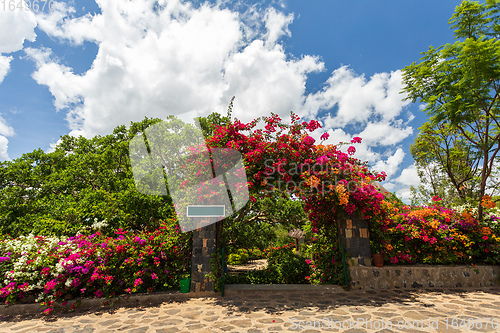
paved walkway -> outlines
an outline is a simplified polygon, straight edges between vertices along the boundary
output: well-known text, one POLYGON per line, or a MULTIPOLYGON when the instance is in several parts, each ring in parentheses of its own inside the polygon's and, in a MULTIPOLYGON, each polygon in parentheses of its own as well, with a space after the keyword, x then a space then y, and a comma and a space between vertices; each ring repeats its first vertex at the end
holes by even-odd
POLYGON ((65 314, 61 313, 44 317, 40 315, 21 316, 3 315, 0 321, 0 332, 135 332, 284 332, 288 331, 303 332, 319 332, 323 331, 344 332, 500 332, 500 287, 469 290, 402 291, 337 291, 247 291, 238 293, 232 292, 224 297, 189 298, 173 300, 150 306, 123 307, 116 309, 83 311, 65 314))

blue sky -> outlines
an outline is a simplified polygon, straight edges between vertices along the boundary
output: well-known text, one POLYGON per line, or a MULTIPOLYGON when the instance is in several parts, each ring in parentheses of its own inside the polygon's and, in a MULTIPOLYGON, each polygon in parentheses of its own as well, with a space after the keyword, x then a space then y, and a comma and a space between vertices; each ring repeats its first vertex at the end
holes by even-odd
POLYGON ((52 2, 52 10, 37 11, 0 9, 0 160, 14 159, 37 148, 50 151, 61 136, 66 134, 91 136, 110 133, 114 127, 142 119, 146 116, 163 118, 172 113, 188 119, 195 115, 205 115, 213 111, 224 112, 231 97, 236 95, 234 115, 245 122, 274 111, 285 119, 292 110, 304 118, 321 120, 333 144, 359 135, 364 139, 355 156, 370 163, 375 170, 388 172, 389 178, 383 185, 407 201, 409 194, 409 186, 419 184, 409 148, 426 116, 419 111, 419 105, 402 101, 401 69, 420 58, 420 51, 454 41, 448 21, 460 1, 368 0, 345 1, 331 0, 248 1, 244 2, 222 1, 203 2, 197 1, 98 0, 52 2))

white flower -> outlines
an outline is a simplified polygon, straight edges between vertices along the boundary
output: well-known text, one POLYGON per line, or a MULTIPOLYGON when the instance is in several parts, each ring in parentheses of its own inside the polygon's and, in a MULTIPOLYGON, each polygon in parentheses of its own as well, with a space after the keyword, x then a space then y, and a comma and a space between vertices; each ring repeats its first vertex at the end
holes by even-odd
POLYGON ((106 219, 102 221, 99 222, 96 217, 94 220, 94 222, 91 227, 92 228, 95 230, 103 228, 108 226, 107 220, 106 219))

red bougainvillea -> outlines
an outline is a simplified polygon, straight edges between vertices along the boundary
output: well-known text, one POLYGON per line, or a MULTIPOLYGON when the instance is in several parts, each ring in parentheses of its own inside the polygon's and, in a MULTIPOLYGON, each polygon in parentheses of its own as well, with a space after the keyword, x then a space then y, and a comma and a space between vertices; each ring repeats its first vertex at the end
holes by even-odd
MULTIPOLYGON (((383 196, 372 183, 385 179, 385 173, 372 173, 365 163, 351 156, 356 152, 354 146, 349 146, 347 153, 340 150, 343 145, 360 143, 362 139, 356 136, 348 143, 340 143, 336 145, 325 145, 318 143, 310 134, 322 127, 318 121, 301 122, 299 117, 292 113, 290 124, 284 124, 279 116, 263 117, 264 125, 258 127, 258 119, 246 124, 237 120, 226 126, 220 126, 216 128, 213 135, 207 142, 210 147, 223 147, 236 149, 243 155, 251 198, 263 195, 270 195, 275 192, 288 193, 304 201, 311 220, 315 226, 327 225, 341 215, 348 215, 356 213, 365 218, 380 212, 383 196)), ((319 138, 324 141, 330 136, 324 132, 319 138)))

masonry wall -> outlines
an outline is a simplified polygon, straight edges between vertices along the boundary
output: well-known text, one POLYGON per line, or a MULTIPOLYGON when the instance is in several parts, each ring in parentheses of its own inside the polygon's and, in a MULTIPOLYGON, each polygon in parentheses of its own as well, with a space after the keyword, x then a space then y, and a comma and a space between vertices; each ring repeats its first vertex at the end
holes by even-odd
POLYGON ((211 218, 207 217, 208 218, 196 218, 199 227, 193 231, 193 245, 191 267, 191 286, 190 291, 193 292, 214 291, 214 283, 205 276, 211 272, 210 261, 212 253, 215 253, 216 249, 216 224, 207 224, 211 222, 211 218))
POLYGON ((358 218, 357 216, 353 216, 346 219, 337 219, 340 242, 347 254, 349 254, 355 265, 371 266, 371 256, 368 220, 358 218))
POLYGON ((414 265, 410 266, 387 266, 381 267, 351 266, 349 269, 352 280, 352 289, 386 289, 451 288, 486 287, 498 285, 500 266, 479 266, 475 267, 467 266, 443 266, 414 265))

